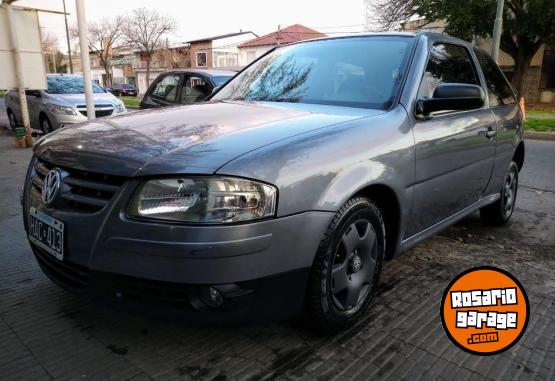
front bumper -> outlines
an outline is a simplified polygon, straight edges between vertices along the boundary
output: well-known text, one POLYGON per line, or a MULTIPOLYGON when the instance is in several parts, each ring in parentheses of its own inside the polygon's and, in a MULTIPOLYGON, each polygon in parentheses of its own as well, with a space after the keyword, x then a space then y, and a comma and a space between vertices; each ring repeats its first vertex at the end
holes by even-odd
POLYGON ((149 304, 153 301, 158 304, 166 299, 163 294, 182 295, 184 304, 178 311, 191 314, 200 313, 205 320, 207 311, 195 304, 195 298, 209 286, 219 287, 232 293, 228 298, 223 291, 226 307, 207 310, 214 319, 234 320, 230 315, 249 316, 249 320, 285 318, 297 314, 301 309, 308 275, 319 243, 333 216, 330 212, 307 212, 285 217, 244 224, 209 226, 157 223, 133 220, 126 217, 124 211, 130 198, 139 184, 139 180, 127 180, 107 206, 93 213, 79 213, 69 210, 48 208, 43 204, 38 191, 28 184, 34 169, 30 166, 23 198, 24 218, 26 229, 29 209, 33 207, 65 223, 65 255, 62 263, 32 245, 37 259, 49 277, 65 288, 121 303, 133 298, 133 304, 149 304), (125 290, 122 285, 134 284, 134 291, 125 290))

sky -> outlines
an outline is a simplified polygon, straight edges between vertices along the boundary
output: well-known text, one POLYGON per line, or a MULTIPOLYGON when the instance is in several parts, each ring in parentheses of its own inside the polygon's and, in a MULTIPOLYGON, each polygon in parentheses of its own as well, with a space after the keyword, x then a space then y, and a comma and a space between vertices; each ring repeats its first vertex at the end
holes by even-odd
MULTIPOLYGON (((129 13, 133 8, 145 7, 149 9, 156 9, 159 13, 172 16, 177 24, 177 30, 171 40, 174 45, 194 39, 241 31, 252 31, 259 36, 276 30, 278 26, 284 27, 298 23, 325 33, 333 34, 341 32, 361 31, 365 29, 365 0, 281 0, 277 1, 251 0, 204 0, 200 1, 156 0, 85 0, 87 22, 91 22, 115 15, 129 13)), ((39 13, 40 26, 43 34, 49 32, 56 35, 61 49, 66 52, 64 19, 62 15, 39 13)), ((63 11, 63 0, 18 0, 13 5, 63 11)), ((75 0, 66 0, 69 27, 76 25, 75 0)))

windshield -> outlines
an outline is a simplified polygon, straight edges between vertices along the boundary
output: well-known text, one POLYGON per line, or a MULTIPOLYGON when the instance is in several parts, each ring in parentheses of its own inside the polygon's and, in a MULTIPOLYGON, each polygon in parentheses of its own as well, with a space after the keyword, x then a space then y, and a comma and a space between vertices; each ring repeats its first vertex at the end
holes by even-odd
MULTIPOLYGON (((48 87, 46 92, 52 94, 77 94, 84 93, 83 78, 74 76, 59 76, 55 77, 47 77, 47 83, 48 87)), ((93 82, 92 84, 93 92, 96 93, 103 93, 105 92, 97 83, 93 82)))
POLYGON ((394 100, 407 65, 408 58, 413 37, 382 36, 342 38, 296 44, 279 49, 265 56, 244 70, 217 93, 211 100, 233 100, 308 103, 379 109, 388 109, 394 100))
POLYGON ((217 77, 213 77, 213 81, 214 81, 216 87, 222 86, 224 84, 232 77, 230 76, 219 76, 217 77))

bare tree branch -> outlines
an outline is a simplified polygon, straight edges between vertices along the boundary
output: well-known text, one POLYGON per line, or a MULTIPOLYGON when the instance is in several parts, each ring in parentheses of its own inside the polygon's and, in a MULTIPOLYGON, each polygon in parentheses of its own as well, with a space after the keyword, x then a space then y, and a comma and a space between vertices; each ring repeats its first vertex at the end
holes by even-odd
POLYGON ((367 25, 369 30, 378 31, 385 31, 400 30, 402 27, 402 23, 406 21, 416 13, 414 2, 413 0, 366 0, 366 5, 367 25))
POLYGON ((141 52, 145 58, 146 62, 146 76, 147 86, 149 83, 150 69, 150 65, 154 51, 160 46, 159 42, 162 37, 174 32, 176 28, 176 24, 173 18, 159 14, 157 11, 144 8, 139 8, 134 10, 126 18, 125 26, 123 32, 126 43, 141 52))

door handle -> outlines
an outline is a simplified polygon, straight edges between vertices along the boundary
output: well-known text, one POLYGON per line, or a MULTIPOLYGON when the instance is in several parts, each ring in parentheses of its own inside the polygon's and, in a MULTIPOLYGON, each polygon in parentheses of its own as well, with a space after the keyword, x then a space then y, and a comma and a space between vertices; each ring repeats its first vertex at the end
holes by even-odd
POLYGON ((488 129, 485 134, 486 137, 488 138, 492 138, 496 136, 497 132, 494 128, 490 127, 488 127, 488 129))

